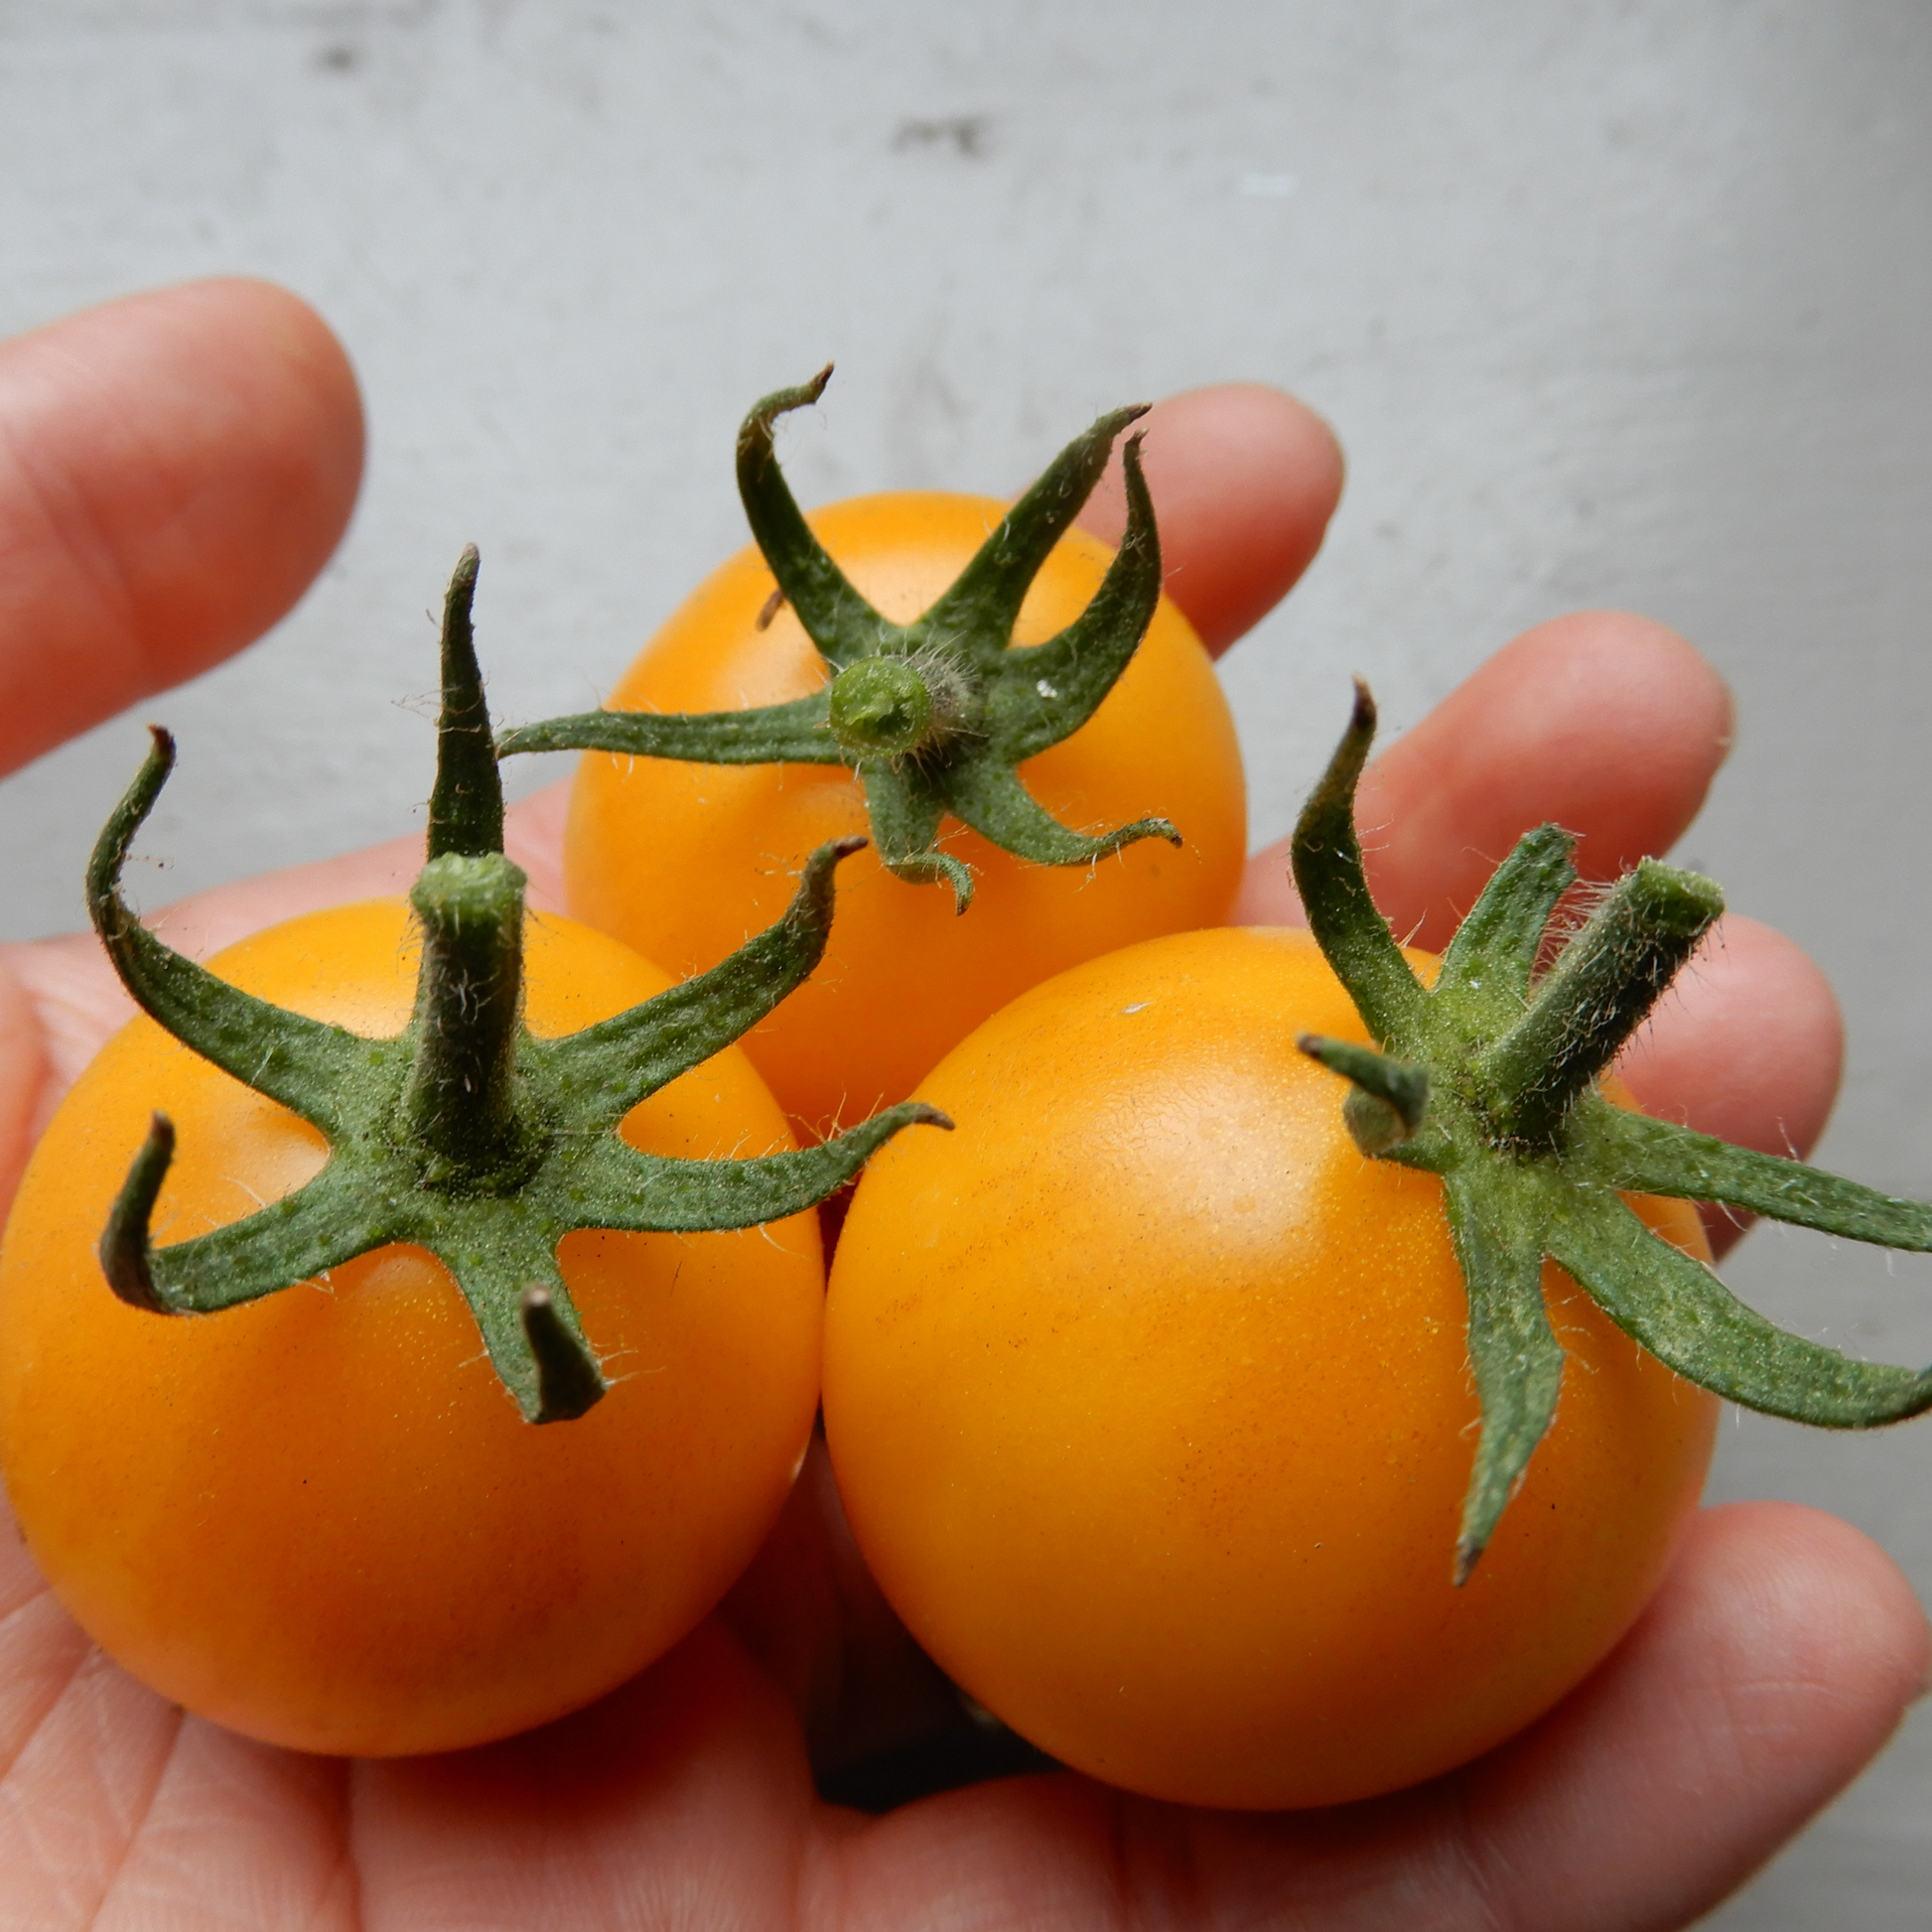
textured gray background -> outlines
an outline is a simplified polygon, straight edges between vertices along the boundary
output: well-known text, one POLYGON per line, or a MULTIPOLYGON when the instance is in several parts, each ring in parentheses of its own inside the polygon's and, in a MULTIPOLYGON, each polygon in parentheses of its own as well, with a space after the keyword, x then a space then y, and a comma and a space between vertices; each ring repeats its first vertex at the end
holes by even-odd
MULTIPOLYGON (((1335 532, 1303 591, 1227 663, 1250 764, 1256 841, 1281 834, 1331 731, 1344 673, 1368 672, 1396 725, 1412 721, 1514 630, 1570 607, 1615 603, 1685 629, 1734 683, 1739 747, 1686 852, 1826 963, 1852 1026, 1851 1077, 1826 1158, 1867 1179, 1917 1191, 1932 1183, 1932 1019, 1921 996, 1932 689, 1932 4, 1907 0, 1194 0, 1194 5, 849 0, 654 6, 502 0, 0 0, 0 326, 12 331, 136 286, 237 268, 280 279, 315 301, 345 339, 365 383, 373 430, 367 491, 346 546, 303 608, 248 658, 147 708, 181 733, 183 769, 146 846, 175 857, 146 899, 392 833, 411 821, 428 781, 431 605, 463 540, 483 546, 481 633, 504 718, 588 705, 701 569, 742 542, 728 450, 749 399, 837 355, 839 382, 785 449, 806 500, 897 484, 1008 489, 1101 406, 1230 376, 1291 386, 1337 424, 1353 468, 1335 532)), ((1925 1725, 1716 1922, 1728 1929, 1922 1927, 1932 1880, 1932 1725, 1925 1725)), ((1750 1421, 1727 1433, 1716 1490, 1822 1501, 1872 1529, 1932 1592, 1932 1430, 1850 1444, 1750 1421)), ((5 931, 19 937, 74 922, 81 847, 138 756, 128 719, 0 786, 5 931)), ((1811 1332, 1899 1360, 1932 1358, 1923 1270, 1760 1233, 1729 1271, 1746 1294, 1811 1332)))

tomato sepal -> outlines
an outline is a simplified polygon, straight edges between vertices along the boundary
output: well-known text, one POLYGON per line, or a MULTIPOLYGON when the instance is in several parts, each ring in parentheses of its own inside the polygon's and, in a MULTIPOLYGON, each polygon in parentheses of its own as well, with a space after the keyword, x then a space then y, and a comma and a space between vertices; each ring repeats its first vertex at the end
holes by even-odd
POLYGON ((1553 1418, 1564 1365, 1539 1287, 1545 1257, 1562 1266, 1625 1332, 1686 1380, 1748 1408, 1825 1427, 1862 1430, 1932 1409, 1932 1372, 1862 1362, 1778 1328, 1738 1301, 1707 1266, 1651 1231, 1623 1198, 1634 1193, 1716 1202, 1843 1237, 1932 1253, 1932 1203, 1900 1199, 1783 1158, 1752 1152, 1612 1106, 1597 1082, 1724 909, 1712 881, 1649 859, 1616 882, 1540 977, 1537 970, 1559 902, 1576 881, 1570 836, 1552 825, 1529 832, 1494 874, 1425 988, 1372 901, 1354 822, 1354 794, 1375 732, 1374 700, 1358 680, 1352 716, 1328 767, 1305 806, 1292 843, 1293 870, 1313 936, 1381 1049, 1307 1037, 1303 1049, 1351 1083, 1343 1116, 1364 1155, 1441 1176, 1453 1249, 1468 1293, 1468 1351, 1482 1416, 1453 1558, 1456 1584, 1466 1582, 1553 1418))
POLYGON ((1349 723, 1333 757, 1300 813, 1292 844, 1293 873, 1312 933, 1376 1041, 1391 1052, 1413 1059, 1420 1040, 1425 992, 1369 893, 1354 817, 1354 793, 1373 742, 1377 715, 1367 686, 1358 679, 1349 723))
POLYGON ((571 750, 723 764, 804 763, 845 764, 851 760, 830 732, 828 694, 823 690, 783 704, 729 712, 696 714, 599 710, 507 730, 497 741, 502 757, 523 753, 571 750))
POLYGON ((1622 1191, 1672 1194, 1685 1199, 1720 1202, 1739 1210, 1863 1242, 1909 1251, 1932 1249, 1932 1203, 1896 1197, 1800 1162, 1745 1149, 1680 1125, 1614 1108, 1592 1106, 1571 1131, 1574 1145, 1587 1146, 1601 1183, 1622 1191))
POLYGON ((778 415, 817 401, 831 372, 829 367, 808 383, 764 397, 745 420, 737 447, 740 491, 755 539, 777 581, 776 601, 790 604, 831 675, 825 690, 783 704, 711 714, 599 711, 506 731, 497 742, 498 755, 569 749, 719 763, 798 762, 848 764, 866 792, 872 831, 886 867, 906 883, 945 883, 962 912, 972 899, 971 870, 938 848, 941 819, 948 813, 1001 848, 1035 864, 1088 865, 1146 837, 1182 843, 1172 821, 1151 815, 1097 834, 1082 833, 1050 816, 1026 789, 1016 766, 1071 735, 1092 716, 1130 662, 1159 606, 1162 580, 1159 538, 1136 436, 1122 453, 1129 514, 1122 544, 1084 612, 1057 634, 1036 645, 1015 646, 1011 637, 1029 587, 1098 483, 1115 442, 1146 406, 1114 410, 1069 444, 1002 520, 950 587, 919 617, 903 626, 887 620, 851 585, 801 514, 774 456, 771 431, 778 415))
POLYGON ((1468 1297, 1468 1350, 1482 1421, 1456 1537, 1453 1577, 1458 1587, 1467 1581, 1555 1416, 1564 1366, 1564 1352, 1550 1321, 1542 1288, 1542 1244, 1510 1192, 1483 1188, 1466 1168, 1445 1174, 1445 1208, 1452 1246, 1468 1297))
POLYGON ((1429 1070, 1412 1062, 1395 1059, 1355 1042, 1305 1033, 1296 1039, 1300 1051, 1352 1082, 1343 1105, 1344 1123, 1363 1154, 1374 1157, 1414 1138, 1423 1125, 1429 1090, 1429 1070))
POLYGON ((538 1415, 545 1421, 576 1420, 588 1412, 604 1396, 605 1386, 600 1367, 571 1323, 560 1314, 553 1292, 541 1283, 526 1286, 519 1299, 519 1318, 526 1348, 536 1371, 538 1415))
POLYGON ((653 1155, 627 1145, 618 1130, 633 1106, 734 1041, 794 990, 821 959, 832 921, 834 869, 867 841, 833 840, 813 853, 783 917, 708 972, 577 1034, 543 1039, 522 1021, 523 874, 501 854, 501 796, 470 620, 478 564, 467 550, 450 587, 443 629, 443 703, 428 859, 409 897, 423 939, 415 1013, 399 1036, 375 1040, 304 1018, 247 995, 165 945, 141 925, 119 891, 125 856, 174 765, 174 744, 163 731, 104 830, 88 865, 88 899, 96 927, 129 993, 165 1030, 229 1074, 311 1122, 331 1143, 322 1172, 279 1201, 201 1236, 155 1248, 150 1226, 174 1153, 174 1127, 157 1114, 110 1212, 97 1252, 110 1289, 129 1305, 162 1313, 211 1313, 309 1280, 379 1246, 413 1244, 445 1263, 473 1311, 495 1371, 531 1423, 582 1416, 606 1388, 557 1264, 557 1244, 578 1230, 698 1232, 757 1225, 800 1212, 850 1180, 873 1151, 907 1124, 951 1125, 923 1103, 903 1103, 819 1146, 747 1159, 696 1160, 653 1155))
POLYGON ((442 624, 441 677, 437 767, 427 814, 426 852, 430 861, 447 855, 482 856, 502 854, 504 836, 504 802, 494 755, 493 732, 474 649, 473 606, 481 559, 476 545, 465 546, 446 592, 442 624))
MULTIPOLYGON (((1774 1325, 1731 1295, 1711 1270, 1651 1234, 1614 1190, 1602 1189, 1586 1211, 1552 1212, 1547 1221, 1549 1252, 1632 1337, 1683 1377, 1742 1406, 1822 1428, 1864 1429, 1908 1419, 1932 1407, 1932 1373, 1859 1361, 1774 1325)), ((1932 1242, 1923 1239, 1909 1244, 1923 1252, 1932 1242)))
POLYGON ((90 919, 123 985, 142 1008, 183 1038, 191 1029, 202 1056, 329 1133, 338 1125, 333 1101, 369 1045, 345 1030, 275 1006, 225 982, 164 944, 145 928, 119 894, 119 880, 133 837, 150 813, 178 758, 174 738, 163 727, 150 726, 150 750, 135 778, 111 814, 90 855, 84 886, 90 919))

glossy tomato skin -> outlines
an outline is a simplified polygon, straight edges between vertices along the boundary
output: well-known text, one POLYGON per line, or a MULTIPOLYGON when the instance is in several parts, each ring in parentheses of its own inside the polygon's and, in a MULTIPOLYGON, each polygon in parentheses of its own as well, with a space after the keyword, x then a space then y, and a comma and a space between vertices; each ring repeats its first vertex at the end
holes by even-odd
MULTIPOLYGON (((180 1151, 156 1211, 157 1240, 182 1239, 288 1191, 322 1165, 321 1136, 138 1019, 110 1041, 62 1106, 23 1183, 0 1255, 0 1460, 24 1534, 56 1592, 102 1648, 165 1696, 250 1736, 314 1751, 377 1754, 441 1750, 506 1735, 586 1704, 648 1663, 699 1621, 754 1554, 781 1504, 813 1428, 822 1312, 822 1264, 815 1217, 697 1238, 576 1233, 560 1252, 586 1330, 614 1386, 581 1421, 527 1426, 484 1357, 474 1319, 438 1261, 395 1246, 267 1299, 210 1316, 161 1317, 123 1307, 105 1287, 91 1249, 153 1107, 173 1114, 180 1151)), ((410 1009, 416 958, 403 902, 378 901, 292 920, 221 954, 214 969, 255 993, 369 1035, 398 1032, 410 1009)), ((709 1157, 789 1146, 781 1114, 743 1057, 730 1050, 668 1086, 626 1119, 625 1138, 656 1152, 709 1157)), ((617 943, 570 921, 532 918, 527 937, 528 1020, 537 1034, 566 1033, 663 990, 665 976, 617 943)))
MULTIPOLYGON (((829 1299, 823 1416, 852 1531, 887 1594, 922 1645, 978 1700, 1054 1756, 1101 1779, 1162 1799, 1246 1809, 1329 1805, 1400 1788, 1473 1758, 1547 1710, 1602 1658, 1647 1601, 1703 1483, 1718 1404, 1642 1354, 1555 1268, 1544 1291, 1569 1356, 1557 1421, 1472 1579, 1452 1587, 1451 1555, 1477 1412, 1465 1354, 1466 1310, 1435 1179, 1363 1159, 1340 1125, 1340 1083, 1295 1049, 1303 1030, 1362 1039, 1360 1023, 1306 932, 1237 930, 1177 935, 1091 963, 1033 991, 965 1040, 919 1087, 958 1122, 940 1152, 908 1137, 879 1157, 858 1189, 835 1259, 829 1299)), ((1695 1214, 1673 1202, 1642 1207, 1679 1244, 1704 1253, 1695 1214)))
MULTIPOLYGON (((1211 662, 1183 617, 1165 598, 1133 663, 1087 725, 1021 767, 1040 804, 1070 826, 1093 832, 1154 814, 1169 817, 1186 842, 1142 841, 1089 869, 1025 864, 949 821, 945 848, 975 869, 978 892, 969 912, 956 917, 948 889, 897 882, 867 852, 841 868, 838 917, 821 968, 743 1043, 788 1113, 814 1133, 903 1098, 949 1046, 1020 992, 1071 965, 1152 936, 1219 922, 1232 904, 1245 853, 1245 807, 1236 735, 1211 662)), ((571 909, 681 975, 709 966, 782 912, 802 860, 821 841, 868 831, 862 788, 844 766, 721 766, 589 755, 581 761, 565 845, 571 909)), ((759 628, 775 581, 755 548, 723 565, 672 617, 610 696, 611 708, 704 711, 782 702, 806 695, 826 681, 823 664, 788 607, 759 628)), ((811 526, 860 591, 897 622, 916 617, 952 582, 1007 509, 993 498, 908 492, 852 499, 813 514, 811 526)), ((1015 634, 1022 645, 1049 637, 1084 609, 1113 555, 1106 546, 1075 531, 1060 542, 1028 596, 1015 634)))

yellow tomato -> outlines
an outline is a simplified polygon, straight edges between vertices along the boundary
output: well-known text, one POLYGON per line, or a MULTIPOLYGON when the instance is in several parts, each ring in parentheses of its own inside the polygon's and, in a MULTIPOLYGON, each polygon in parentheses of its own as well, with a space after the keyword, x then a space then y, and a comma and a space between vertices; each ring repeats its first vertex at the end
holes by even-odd
MULTIPOLYGON (((28 1171, 0 1252, 0 1460, 27 1542, 60 1597, 105 1650, 165 1696, 251 1736, 315 1751, 372 1754, 441 1750, 508 1734, 586 1704, 654 1659, 704 1615, 754 1554, 781 1505, 813 1427, 822 1306, 822 1263, 815 1217, 698 1237, 574 1233, 559 1251, 567 1281, 613 1388, 582 1420, 529 1427, 485 1357, 472 1316, 442 1265, 419 1249, 389 1247, 263 1300, 211 1315, 165 1317, 126 1308, 106 1288, 93 1249, 154 1108, 174 1116, 180 1147, 155 1216, 164 1243, 230 1222, 299 1185, 323 1165, 320 1134, 207 1064, 143 1017, 112 1039, 69 1096, 28 1171)), ((264 998, 372 1035, 399 1032, 412 1007, 417 957, 405 904, 380 900, 296 919, 222 953, 214 970, 264 998)), ((730 1048, 641 1104, 623 1123, 625 1139, 654 1153, 709 1157, 790 1146, 781 1115, 745 1059, 730 1048)), ((665 976, 617 943, 570 921, 532 918, 527 931, 527 1021, 540 1035, 569 1033, 664 990, 665 976)))
MULTIPOLYGON (((930 1066, 971 1029, 1028 987, 1074 964, 1154 935, 1219 922, 1232 902, 1245 854, 1245 809, 1236 736, 1210 661, 1184 617, 1165 598, 1134 660, 1086 726, 1021 766, 1022 779, 1049 813, 1079 830, 1099 830, 1158 813, 1178 826, 1184 846, 1143 840, 1090 868, 1052 868, 1022 862, 955 824, 941 838, 979 876, 972 908, 957 917, 948 889, 897 881, 868 853, 841 871, 838 918, 819 971, 742 1043, 785 1109, 814 1133, 905 1097, 930 1066)), ((783 911, 798 864, 820 842, 868 831, 863 790, 844 766, 704 764, 589 754, 582 761, 571 808, 565 859, 572 911, 681 975, 710 966, 783 911)), ((826 681, 825 666, 789 609, 766 612, 775 581, 755 548, 719 569, 668 621, 610 696, 611 708, 700 712, 783 702, 810 694, 826 681)), ((911 492, 862 497, 816 512, 810 525, 856 587, 890 620, 909 621, 948 588, 1008 507, 984 497, 911 492)), ((1106 545, 1075 532, 1060 541, 1027 595, 1014 639, 1042 642, 1084 610, 1112 557, 1106 545)))
MULTIPOLYGON (((1435 1177, 1364 1159, 1341 1124, 1342 1083, 1296 1049, 1301 1032, 1366 1039, 1351 1003, 1305 932, 1229 930, 1173 936, 1088 964, 1034 990, 964 1040, 919 1087, 959 1125, 943 1143, 908 1137, 880 1155, 860 1185, 835 1258, 829 1300, 823 1414, 852 1530, 887 1594, 921 1644, 973 1696, 1057 1759, 1160 1799, 1232 1807, 1325 1806, 1404 1786, 1467 1760, 1522 1727, 1580 1682, 1626 1630, 1655 1587, 1712 1452, 1717 1403, 1649 1358, 1553 1266, 1544 1291, 1568 1358, 1557 1418, 1471 1580, 1450 1581, 1478 1412, 1466 1356, 1466 1303, 1435 1177)), ((1642 1202, 1645 1218, 1684 1248, 1705 1253, 1695 1211, 1676 1202, 1642 1202)))

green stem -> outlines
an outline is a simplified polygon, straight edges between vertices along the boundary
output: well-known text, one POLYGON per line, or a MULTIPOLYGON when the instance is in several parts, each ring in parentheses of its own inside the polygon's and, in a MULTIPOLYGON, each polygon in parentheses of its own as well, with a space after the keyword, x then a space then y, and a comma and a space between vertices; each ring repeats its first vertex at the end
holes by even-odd
POLYGON ((423 951, 415 1014, 416 1052, 403 1103, 408 1131, 431 1157, 425 1173, 437 1185, 512 1184, 523 1176, 529 1136, 517 1104, 516 1054, 521 1003, 521 945, 524 875, 498 852, 474 856, 447 855, 428 862, 409 896, 423 927, 423 951))
POLYGON ((958 732, 970 704, 970 685, 962 669, 932 650, 908 656, 883 654, 860 659, 839 672, 829 687, 827 717, 833 737, 843 752, 856 759, 911 758, 940 751, 958 732))
POLYGON ((1614 887, 1542 984, 1530 1012, 1475 1061, 1475 1082, 1498 1142, 1515 1147, 1548 1147, 1579 1096, 1610 1063, 1724 908, 1718 887, 1699 876, 1648 859, 1614 887))

